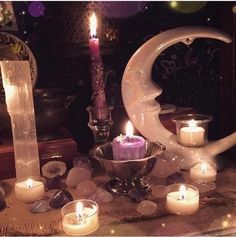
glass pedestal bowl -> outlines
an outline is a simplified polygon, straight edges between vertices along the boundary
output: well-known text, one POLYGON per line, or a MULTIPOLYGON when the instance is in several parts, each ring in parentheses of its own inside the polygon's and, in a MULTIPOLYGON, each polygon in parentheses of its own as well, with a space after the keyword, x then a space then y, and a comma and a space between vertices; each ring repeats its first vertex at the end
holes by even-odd
POLYGON ((145 176, 149 174, 152 170, 157 161, 158 156, 165 150, 165 146, 157 142, 152 142, 146 141, 146 152, 145 157, 141 159, 131 160, 114 160, 112 150, 112 142, 108 142, 97 146, 93 148, 90 152, 91 156, 98 160, 106 172, 112 179, 105 184, 107 189, 112 192, 117 194, 128 195, 129 190, 138 188, 139 189, 143 189, 147 190, 151 188, 145 177, 145 176))

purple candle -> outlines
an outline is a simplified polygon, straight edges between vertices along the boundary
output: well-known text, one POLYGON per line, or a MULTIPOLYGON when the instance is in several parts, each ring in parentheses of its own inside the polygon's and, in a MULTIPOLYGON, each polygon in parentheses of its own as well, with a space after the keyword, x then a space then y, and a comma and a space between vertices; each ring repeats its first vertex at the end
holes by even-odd
POLYGON ((96 34, 97 22, 96 16, 94 12, 90 18, 90 35, 89 44, 91 60, 91 81, 93 93, 92 98, 94 110, 95 115, 97 119, 101 120, 105 120, 107 116, 106 104, 105 89, 104 74, 104 70, 102 61, 100 53, 100 50, 99 39, 96 34))
POLYGON ((134 160, 144 158, 146 151, 145 140, 144 138, 139 136, 133 135, 133 127, 130 121, 129 120, 126 126, 126 135, 121 135, 115 138, 112 143, 113 155, 114 160, 134 160))

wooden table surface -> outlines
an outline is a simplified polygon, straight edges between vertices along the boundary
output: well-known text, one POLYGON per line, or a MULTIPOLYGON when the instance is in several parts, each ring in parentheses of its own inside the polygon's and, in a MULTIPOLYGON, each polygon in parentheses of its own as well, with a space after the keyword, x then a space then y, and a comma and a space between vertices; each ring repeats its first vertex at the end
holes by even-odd
MULTIPOLYGON (((100 225, 99 229, 91 234, 98 236, 140 236, 159 235, 163 236, 182 235, 232 235, 236 234, 236 179, 236 166, 230 165, 217 174, 216 190, 210 193, 200 196, 200 209, 196 214, 189 216, 183 216, 171 214, 165 211, 165 199, 157 199, 149 195, 149 199, 157 203, 158 209, 152 216, 143 216, 136 211, 137 205, 128 198, 124 196, 114 195, 114 199, 111 203, 99 205, 100 214, 99 212, 100 225)), ((65 235, 61 226, 61 217, 60 210, 54 210, 44 213, 40 213, 34 214, 29 211, 29 205, 16 200, 12 191, 6 198, 8 208, 0 212, 0 235, 65 235)), ((104 176, 99 176, 93 179, 98 185, 102 185, 108 177, 104 176)), ((153 185, 162 183, 164 179, 160 180, 156 179, 151 179, 153 185)), ((72 194, 75 200, 80 196, 72 189, 68 189, 72 194)), ((186 183, 190 183, 189 178, 189 173, 185 171, 183 174, 186 180, 186 183)), ((14 179, 5 180, 11 187, 14 183, 14 179)))

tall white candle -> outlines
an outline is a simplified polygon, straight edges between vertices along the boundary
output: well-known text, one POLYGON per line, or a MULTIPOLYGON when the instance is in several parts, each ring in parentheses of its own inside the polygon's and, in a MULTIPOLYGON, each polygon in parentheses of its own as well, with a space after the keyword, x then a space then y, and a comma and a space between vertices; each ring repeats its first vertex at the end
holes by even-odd
POLYGON ((193 181, 202 182, 206 182, 210 183, 215 181, 216 179, 217 171, 213 167, 206 163, 198 163, 190 169, 190 177, 193 181))
POLYGON ((99 226, 98 210, 98 206, 95 202, 91 200, 82 199, 80 200, 76 200, 72 202, 69 203, 62 208, 62 215, 63 219, 62 222, 63 230, 69 235, 87 235, 95 231, 99 226))
POLYGON ((26 179, 20 180, 15 183, 15 195, 18 200, 25 202, 34 202, 41 199, 44 195, 45 193, 45 189, 44 184, 42 181, 36 180, 32 178, 30 178, 26 179))
MULTIPOLYGON (((198 190, 194 187, 189 185, 180 185, 178 190, 176 191, 174 190, 167 193, 166 204, 167 209, 171 212, 174 213, 184 215, 189 215, 193 214, 198 210, 199 206, 199 194, 198 190)), ((172 185, 175 186, 177 185, 172 185)))
POLYGON ((179 135, 179 141, 182 145, 189 146, 201 146, 205 144, 205 129, 201 127, 197 126, 196 122, 194 120, 190 120, 192 121, 189 121, 189 126, 180 128, 179 135))

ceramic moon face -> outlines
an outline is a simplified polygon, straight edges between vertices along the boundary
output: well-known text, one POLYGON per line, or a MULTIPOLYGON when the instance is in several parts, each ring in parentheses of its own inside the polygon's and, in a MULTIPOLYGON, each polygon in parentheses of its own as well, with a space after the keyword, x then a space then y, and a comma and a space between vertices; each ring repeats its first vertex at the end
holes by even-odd
POLYGON ((162 51, 174 44, 182 42, 188 45, 192 43, 195 38, 209 38, 221 40, 227 43, 231 42, 230 36, 216 29, 203 27, 180 27, 159 34, 148 41, 139 48, 134 54, 129 61, 124 72, 122 82, 122 97, 125 108, 132 122, 142 135, 151 141, 158 141, 164 144, 167 148, 164 154, 166 159, 172 160, 174 159, 181 168, 188 169, 195 163, 203 159, 211 159, 217 154, 236 144, 236 133, 218 141, 199 148, 185 147, 177 143, 176 136, 166 129, 161 123, 159 117, 160 109, 161 111, 160 104, 154 99, 162 93, 162 89, 157 85, 155 85, 151 78, 151 72, 153 64, 162 51))

